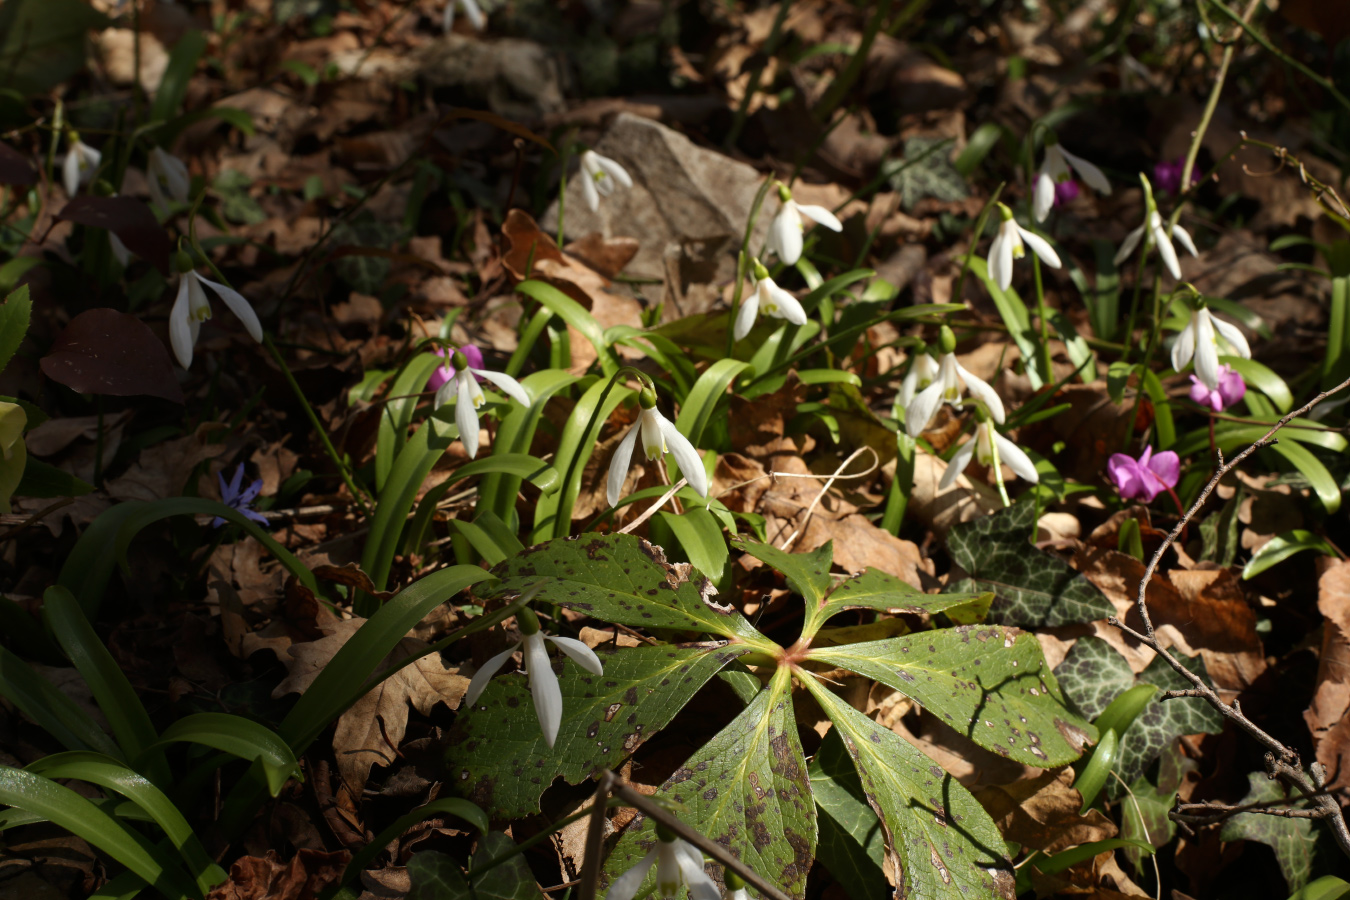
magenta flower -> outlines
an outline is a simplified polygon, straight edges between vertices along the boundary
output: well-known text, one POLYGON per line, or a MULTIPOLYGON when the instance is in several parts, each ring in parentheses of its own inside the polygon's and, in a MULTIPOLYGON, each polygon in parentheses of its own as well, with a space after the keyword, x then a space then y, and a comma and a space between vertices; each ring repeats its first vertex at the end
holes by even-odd
POLYGON ((1241 375, 1226 363, 1219 367, 1218 388, 1212 390, 1195 375, 1191 375, 1192 386, 1190 390, 1190 397, 1194 403, 1210 407, 1214 412, 1221 412, 1243 398, 1246 392, 1246 385, 1241 375))
MULTIPOLYGON (((452 351, 448 351, 443 347, 437 347, 434 352, 447 360, 446 364, 435 369, 427 383, 426 389, 430 391, 437 390, 455 375, 455 369, 448 361, 452 351)), ((480 369, 484 367, 484 361, 481 351, 475 346, 467 344, 459 348, 464 354, 471 369, 480 369)), ((484 380, 480 377, 475 376, 480 383, 484 380)))
POLYGON ((1108 461, 1107 468, 1108 476, 1124 500, 1140 500, 1149 504, 1160 492, 1174 488, 1179 478, 1179 459, 1175 451, 1160 452, 1155 458, 1151 447, 1147 447, 1138 460, 1123 454, 1113 454, 1108 461))
POLYGON ((1065 181, 1057 182, 1054 188, 1054 206, 1057 207, 1068 203, 1075 199, 1079 196, 1080 190, 1078 183, 1074 180, 1070 179, 1065 181))
MULTIPOLYGON (((1161 160, 1155 164, 1153 183, 1160 193, 1175 194, 1179 193, 1181 186, 1181 181, 1185 163, 1184 157, 1179 157, 1174 160, 1161 160)), ((1191 183, 1195 185, 1200 179, 1198 173, 1192 170, 1191 183)))

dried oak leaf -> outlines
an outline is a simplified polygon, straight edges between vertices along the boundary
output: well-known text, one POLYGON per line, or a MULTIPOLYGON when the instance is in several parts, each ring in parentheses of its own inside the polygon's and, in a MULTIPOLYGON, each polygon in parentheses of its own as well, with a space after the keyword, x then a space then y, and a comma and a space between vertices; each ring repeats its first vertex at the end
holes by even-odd
POLYGON ((1317 758, 1328 770, 1328 787, 1338 789, 1350 786, 1350 561, 1336 561, 1327 567, 1320 577, 1318 607, 1326 618, 1318 676, 1318 685, 1311 705, 1303 715, 1313 738, 1317 758))
POLYGON ((1116 825, 1099 810, 1091 810, 1087 816, 1079 816, 1083 798, 1072 784, 1074 775, 1071 768, 1045 771, 1034 779, 1025 779, 1004 785, 992 785, 975 789, 976 797, 995 820, 1005 838, 1051 854, 1075 845, 1115 837, 1117 830, 1116 825))
POLYGON ((231 867, 229 880, 213 889, 206 900, 313 900, 325 888, 335 883, 341 876, 350 858, 350 853, 345 850, 331 853, 308 849, 302 849, 285 864, 280 861, 276 852, 270 849, 263 857, 247 856, 235 861, 231 867))

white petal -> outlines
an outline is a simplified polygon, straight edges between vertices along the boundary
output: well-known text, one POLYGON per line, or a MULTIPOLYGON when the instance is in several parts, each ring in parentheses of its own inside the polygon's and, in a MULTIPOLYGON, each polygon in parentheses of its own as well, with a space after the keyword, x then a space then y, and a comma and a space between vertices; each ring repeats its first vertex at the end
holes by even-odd
POLYGON ((64 186, 69 197, 74 197, 78 191, 80 183, 80 156, 73 148, 67 152, 62 164, 64 186))
POLYGON ((1173 277, 1178 280, 1182 277, 1178 259, 1174 248, 1166 233, 1160 228, 1154 228, 1153 233, 1153 238, 1157 246, 1158 251, 1166 267, 1173 277))
POLYGON ((1044 222, 1053 206, 1055 194, 1054 183, 1049 175, 1042 171, 1037 178, 1034 191, 1033 210, 1036 221, 1044 222))
POLYGON ((1179 225, 1173 225, 1171 229, 1172 234, 1193 257, 1198 257, 1198 253, 1194 243, 1190 235, 1179 225))
POLYGON ((677 842, 676 857, 682 874, 692 900, 720 900, 720 892, 716 884, 706 872, 701 856, 683 840, 677 842))
POLYGON ((736 341, 744 339, 752 329, 758 314, 759 304, 758 288, 754 287, 747 296, 743 297, 741 304, 737 312, 733 335, 736 341))
POLYGON ((895 406, 906 409, 917 392, 917 388, 919 377, 917 360, 903 379, 895 400, 895 406))
POLYGON ((464 372, 457 372, 452 381, 457 382, 456 421, 465 450, 470 459, 475 458, 478 449, 479 435, 479 424, 477 410, 474 405, 471 387, 472 376, 464 372))
POLYGON ((1247 359, 1251 359, 1251 352, 1247 340, 1238 327, 1215 316, 1211 316, 1211 323, 1218 333, 1233 349, 1236 355, 1247 359))
POLYGON ((539 723, 547 744, 551 749, 554 745, 560 725, 562 712, 562 696, 557 677, 552 668, 542 634, 537 632, 524 638, 525 661, 527 666, 531 690, 539 723))
POLYGON ((263 337, 262 327, 256 313, 249 302, 234 289, 198 276, 201 283, 211 288, 243 324, 251 337, 256 341, 261 342, 263 337))
POLYGON ((989 384, 962 367, 959 363, 955 363, 956 371, 960 379, 973 396, 982 403, 996 422, 1002 424, 1005 419, 1005 410, 1000 397, 989 384))
POLYGON ((605 900, 633 900, 638 890, 656 859, 657 853, 655 848, 646 854, 641 861, 614 880, 605 896, 605 900))
POLYGON ((1112 190, 1109 180, 1097 166, 1061 148, 1061 153, 1065 159, 1089 187, 1105 196, 1111 194, 1112 190))
POLYGON ((1207 309, 1201 309, 1196 312, 1195 329, 1195 344, 1194 364, 1197 377, 1212 390, 1218 389, 1220 372, 1213 320, 1207 309))
POLYGON ((593 175, 587 169, 585 164, 586 159, 583 155, 583 165, 577 176, 581 179, 583 195, 589 209, 594 213, 598 210, 600 200, 593 175))
POLYGON ((795 265, 801 257, 803 243, 802 224, 795 204, 788 200, 770 225, 770 240, 781 261, 786 265, 795 265))
POLYGON ((797 210, 803 215, 821 225, 835 232, 842 232, 842 223, 831 211, 821 206, 813 205, 797 204, 797 210))
POLYGON ((999 275, 997 282, 1001 290, 1007 290, 1011 284, 1016 245, 1014 237, 1016 227, 1014 224, 1014 233, 1010 233, 1005 229, 1001 229, 1001 235, 1003 239, 999 245, 998 254, 999 275))
POLYGON ((791 294, 768 281, 768 289, 777 307, 777 311, 773 313, 774 317, 784 319, 795 325, 804 325, 807 321, 807 316, 799 301, 791 294))
POLYGON ((108 233, 111 252, 123 268, 128 266, 130 259, 130 251, 115 233, 110 232, 108 233))
POLYGON ((993 440, 998 449, 1000 461, 1009 466, 1016 475, 1030 483, 1038 483, 1039 476, 1034 464, 1022 449, 995 430, 991 430, 993 440))
POLYGON ((487 370, 470 368, 470 372, 483 378, 499 388, 509 396, 523 406, 529 407, 532 401, 528 394, 520 383, 512 377, 503 373, 487 370))
POLYGON ((1126 237, 1114 258, 1113 263, 1118 266, 1134 252, 1143 236, 1146 226, 1142 225, 1129 233, 1126 237))
POLYGON ((631 188, 633 184, 631 177, 624 167, 614 160, 595 153, 594 162, 617 183, 625 188, 631 188))
POLYGON ((939 481, 939 490, 945 490, 952 485, 959 476, 968 466, 977 448, 978 441, 976 437, 972 437, 956 451, 939 481))
POLYGON ((646 459, 652 460, 657 458, 667 450, 667 445, 662 425, 666 420, 658 411, 654 409, 645 409, 640 412, 638 424, 641 430, 641 439, 646 459))
POLYGON ((462 705, 471 707, 481 695, 490 680, 516 651, 520 645, 518 641, 502 652, 490 658, 474 675, 464 696, 462 705))
POLYGON ((185 273, 181 277, 176 299, 170 313, 168 322, 171 347, 180 364, 185 369, 190 368, 193 356, 194 342, 190 321, 190 280, 185 273))
POLYGON ((151 196, 152 205, 163 214, 167 214, 169 210, 168 198, 162 190, 158 180, 153 171, 147 172, 147 183, 149 192, 151 196))
POLYGON ((668 448, 680 468, 681 472, 695 492, 706 499, 708 494, 708 485, 706 471, 702 459, 688 438, 679 432, 675 425, 662 417, 660 426, 668 448))
POLYGON ((616 449, 611 460, 607 481, 607 499, 610 506, 615 506, 620 498, 620 494, 630 466, 632 454, 639 434, 640 428, 638 423, 634 423, 616 449))
POLYGON ((943 387, 942 381, 938 380, 917 394, 906 408, 906 431, 912 437, 917 438, 925 429, 935 414, 942 401, 943 387))
POLYGON ((598 657, 589 646, 576 639, 558 636, 545 636, 547 640, 559 647, 567 656, 588 672, 597 675, 603 674, 603 665, 598 657))
POLYGON ((475 0, 459 0, 463 7, 466 16, 469 20, 472 27, 477 31, 482 31, 486 25, 486 19, 484 15, 475 0))
POLYGON ((1005 257, 1002 250, 1007 240, 1000 229, 991 243, 987 259, 987 267, 990 280, 1004 289, 1006 273, 1006 284, 1011 282, 1011 252, 1006 257, 1006 266, 1008 270, 1005 274, 1005 257))
MULTIPOLYGON (((1172 367, 1178 373, 1191 361, 1195 348, 1196 333, 1195 331, 1196 323, 1194 319, 1179 333, 1173 345, 1171 355, 1172 367)), ((1127 341, 1130 340, 1130 336, 1125 336, 1127 341)), ((1198 312, 1192 315, 1198 315, 1198 312)))
POLYGON ((1026 244, 1049 266, 1056 269, 1061 268, 1062 262, 1050 244, 1040 236, 1031 231, 1018 226, 1018 230, 1026 244))

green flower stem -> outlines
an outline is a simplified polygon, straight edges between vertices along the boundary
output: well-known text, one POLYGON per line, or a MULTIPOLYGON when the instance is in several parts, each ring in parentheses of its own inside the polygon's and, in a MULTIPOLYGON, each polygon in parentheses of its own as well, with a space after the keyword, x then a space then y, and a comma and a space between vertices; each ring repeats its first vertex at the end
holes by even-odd
POLYGON ((1038 257, 1033 251, 1032 256, 1034 279, 1037 297, 1037 304, 1040 334, 1041 365, 1045 384, 1054 382, 1053 363, 1049 340, 1049 323, 1050 315, 1045 300, 1040 262, 1038 257))
POLYGON ((742 297, 745 281, 750 269, 750 243, 756 222, 765 197, 774 180, 772 177, 765 179, 758 191, 752 204, 738 258, 735 284, 727 327, 725 358, 732 358, 735 341, 734 332, 736 317, 742 297))
POLYGON ((1146 227, 1140 254, 1127 324, 1122 342, 1124 346, 1122 361, 1128 362, 1134 349, 1134 329, 1136 324, 1143 277, 1149 249, 1153 246, 1152 234, 1146 227))
POLYGON ((1135 402, 1129 418, 1123 447, 1127 450, 1132 441, 1140 407, 1146 392, 1144 388, 1142 374, 1148 370, 1152 357, 1160 338, 1162 317, 1161 310, 1160 273, 1155 273, 1153 289, 1152 318, 1150 325, 1149 339, 1145 347, 1144 355, 1140 365, 1140 384, 1136 393, 1135 402))
POLYGON ((952 297, 953 301, 959 303, 962 296, 963 288, 969 269, 970 261, 975 253, 975 249, 982 237, 991 213, 997 206, 1002 191, 1006 186, 1006 182, 1001 182, 986 203, 977 219, 972 235, 970 248, 964 256, 962 267, 952 297))
MULTIPOLYGON (((1010 507, 1011 503, 1001 471, 1002 466, 997 443, 991 434, 990 438, 991 460, 991 465, 1000 497, 1005 508, 1010 507)), ((992 433, 994 426, 991 422, 988 426, 992 433)))

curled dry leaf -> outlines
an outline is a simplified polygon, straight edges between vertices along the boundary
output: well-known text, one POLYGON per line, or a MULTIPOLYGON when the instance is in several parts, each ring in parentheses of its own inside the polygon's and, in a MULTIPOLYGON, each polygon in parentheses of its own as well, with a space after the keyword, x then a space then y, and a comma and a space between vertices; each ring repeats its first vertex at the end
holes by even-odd
POLYGON ((214 888, 206 900, 310 900, 340 878, 350 858, 350 854, 346 850, 331 853, 310 849, 300 849, 295 856, 283 864, 274 850, 269 850, 264 857, 245 856, 235 861, 231 867, 229 880, 214 888))
POLYGON ((1311 705, 1304 715, 1313 739, 1317 758, 1328 770, 1328 787, 1335 790, 1350 787, 1350 561, 1337 561, 1329 565, 1319 579, 1318 608, 1326 618, 1319 664, 1317 689, 1311 705))

